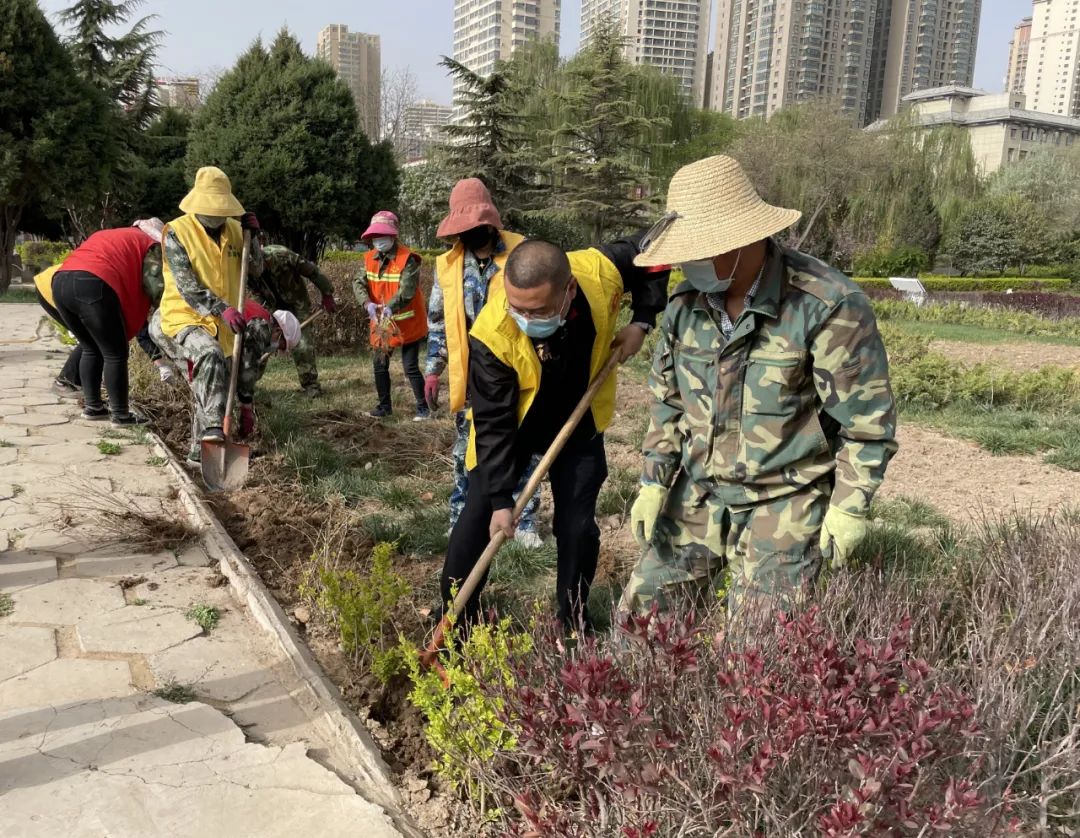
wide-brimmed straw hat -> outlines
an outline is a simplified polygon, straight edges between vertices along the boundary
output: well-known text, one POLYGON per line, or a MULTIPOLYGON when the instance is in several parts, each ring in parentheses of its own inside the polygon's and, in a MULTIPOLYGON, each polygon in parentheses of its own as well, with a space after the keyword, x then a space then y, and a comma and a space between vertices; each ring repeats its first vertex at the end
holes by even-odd
POLYGON ((773 206, 763 201, 738 162, 731 157, 718 155, 684 166, 675 173, 668 190, 667 213, 642 241, 642 252, 634 260, 639 267, 696 261, 727 253, 769 237, 793 225, 801 216, 801 211, 773 206))
POLYGON ((361 237, 362 241, 375 237, 385 236, 396 237, 399 235, 399 221, 397 217, 394 213, 387 211, 379 211, 373 216, 369 225, 361 237))
POLYGON ((244 209, 232 192, 231 183, 227 175, 218 167, 209 166, 201 168, 197 171, 193 188, 180 203, 179 207, 184 213, 211 216, 239 217, 245 213, 244 209))
POLYGON ((489 191, 482 181, 476 178, 467 178, 459 181, 452 190, 449 201, 449 212, 437 228, 437 237, 444 238, 455 236, 472 229, 487 225, 502 230, 501 217, 493 202, 489 191))

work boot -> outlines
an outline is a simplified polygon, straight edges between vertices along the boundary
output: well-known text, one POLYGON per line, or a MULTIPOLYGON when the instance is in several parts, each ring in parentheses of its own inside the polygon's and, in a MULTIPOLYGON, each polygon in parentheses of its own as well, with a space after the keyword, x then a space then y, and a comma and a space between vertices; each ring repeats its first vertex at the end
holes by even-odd
POLYGON ((392 415, 392 408, 383 405, 379 405, 368 413, 369 418, 370 417, 379 419, 388 417, 392 415))
POLYGON ((53 381, 52 388, 53 392, 58 396, 65 399, 76 399, 80 398, 82 394, 82 390, 64 379, 58 378, 53 381))
POLYGON ((430 412, 425 402, 417 405, 416 413, 413 419, 414 422, 421 422, 430 418, 430 412))
POLYGON ((208 427, 203 433, 201 437, 201 442, 224 442, 225 438, 223 430, 221 427, 208 427))
POLYGON ((104 421, 110 419, 110 412, 107 407, 102 406, 97 408, 84 407, 82 414, 83 419, 94 421, 104 421))
POLYGON ((301 388, 302 393, 310 399, 314 399, 322 395, 322 390, 321 385, 317 382, 306 385, 301 388))

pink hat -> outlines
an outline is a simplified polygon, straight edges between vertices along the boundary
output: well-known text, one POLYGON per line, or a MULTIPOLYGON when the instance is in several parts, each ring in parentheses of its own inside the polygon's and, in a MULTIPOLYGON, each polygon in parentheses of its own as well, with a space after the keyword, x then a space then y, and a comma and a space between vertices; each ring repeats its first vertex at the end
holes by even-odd
POLYGON ((365 240, 371 238, 381 236, 390 236, 396 238, 399 234, 399 222, 397 216, 393 213, 389 211, 379 211, 372 217, 371 222, 366 231, 362 234, 361 239, 365 240))
POLYGON ((437 237, 444 238, 455 236, 472 229, 488 225, 502 230, 502 223, 498 210, 494 205, 489 191, 482 181, 476 178, 467 178, 459 181, 452 190, 449 201, 449 213, 438 226, 437 237))

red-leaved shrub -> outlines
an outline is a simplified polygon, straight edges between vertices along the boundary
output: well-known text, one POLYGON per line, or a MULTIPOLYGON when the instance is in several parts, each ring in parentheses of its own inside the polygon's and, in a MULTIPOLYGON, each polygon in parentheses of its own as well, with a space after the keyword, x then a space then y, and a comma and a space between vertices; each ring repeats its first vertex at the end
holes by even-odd
POLYGON ((791 618, 777 617, 770 624, 736 638, 709 632, 693 613, 625 618, 615 635, 567 648, 556 628, 539 627, 530 652, 514 663, 515 686, 489 685, 502 704, 501 719, 517 733, 517 748, 501 753, 483 769, 482 783, 517 811, 506 822, 507 835, 529 836, 806 835, 925 835, 932 832, 986 836, 1005 830, 989 813, 975 787, 981 738, 971 701, 908 651, 910 623, 902 620, 885 638, 846 645, 826 629, 815 610, 791 618))

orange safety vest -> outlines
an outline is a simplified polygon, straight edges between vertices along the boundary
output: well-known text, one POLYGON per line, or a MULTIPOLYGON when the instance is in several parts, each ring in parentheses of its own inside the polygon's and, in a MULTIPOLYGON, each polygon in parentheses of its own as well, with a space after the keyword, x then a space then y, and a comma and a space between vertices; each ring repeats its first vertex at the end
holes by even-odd
MULTIPOLYGON (((366 285, 370 300, 379 305, 385 305, 398 293, 401 277, 412 252, 398 242, 394 256, 381 271, 382 263, 376 250, 369 250, 365 255, 366 285)), ((404 308, 391 316, 400 331, 391 338, 391 346, 399 346, 416 342, 426 337, 428 332, 425 301, 419 285, 414 296, 404 308)), ((377 337, 373 329, 370 336, 372 348, 377 346, 377 337)))
MULTIPOLYGON (((448 363, 447 367, 450 397, 449 410, 454 413, 465 407, 469 352, 468 333, 464 300, 464 247, 459 240, 451 250, 436 258, 436 278, 443 293, 448 363)), ((522 235, 505 231, 498 231, 504 246, 503 252, 495 255, 493 260, 500 270, 492 278, 487 293, 489 298, 501 285, 507 259, 514 248, 525 239, 522 235)))

